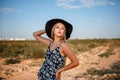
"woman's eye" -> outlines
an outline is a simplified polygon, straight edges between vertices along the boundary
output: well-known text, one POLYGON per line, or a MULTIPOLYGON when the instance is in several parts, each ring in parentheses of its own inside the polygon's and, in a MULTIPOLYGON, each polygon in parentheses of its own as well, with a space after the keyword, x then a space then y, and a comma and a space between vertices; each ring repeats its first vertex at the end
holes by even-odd
POLYGON ((57 30, 59 27, 60 26, 56 26, 57 30))
POLYGON ((60 29, 64 30, 66 29, 62 28, 60 29))

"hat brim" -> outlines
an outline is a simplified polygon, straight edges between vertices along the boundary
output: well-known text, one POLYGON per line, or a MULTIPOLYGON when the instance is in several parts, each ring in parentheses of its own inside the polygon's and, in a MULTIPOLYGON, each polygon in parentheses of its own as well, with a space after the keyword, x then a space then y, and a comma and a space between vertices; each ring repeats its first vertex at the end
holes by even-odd
POLYGON ((52 19, 48 21, 47 21, 45 26, 45 30, 48 37, 51 38, 51 32, 52 28, 55 24, 59 22, 64 24, 66 29, 66 39, 69 39, 73 29, 72 25, 66 21, 61 19, 52 19))

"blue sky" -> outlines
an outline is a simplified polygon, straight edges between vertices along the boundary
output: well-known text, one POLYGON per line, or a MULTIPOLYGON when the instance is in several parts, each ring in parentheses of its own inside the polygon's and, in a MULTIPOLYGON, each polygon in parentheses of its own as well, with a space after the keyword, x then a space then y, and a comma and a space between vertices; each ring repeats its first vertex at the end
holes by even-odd
POLYGON ((120 0, 0 0, 0 38, 20 38, 33 39, 32 33, 41 29, 44 29, 46 21, 53 18, 60 18, 65 20, 69 22, 73 25, 73 31, 71 37, 72 38, 76 39, 77 38, 81 39, 96 38, 120 38, 120 0))

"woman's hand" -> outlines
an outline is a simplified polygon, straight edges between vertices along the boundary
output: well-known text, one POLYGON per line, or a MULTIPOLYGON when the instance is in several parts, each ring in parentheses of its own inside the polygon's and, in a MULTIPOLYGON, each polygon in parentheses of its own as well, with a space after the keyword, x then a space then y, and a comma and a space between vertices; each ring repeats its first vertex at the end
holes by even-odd
POLYGON ((61 76, 61 71, 62 73, 61 69, 58 69, 56 73, 56 76, 57 80, 60 80, 61 76))
POLYGON ((42 34, 46 33, 45 30, 40 30, 35 32, 34 31, 33 35, 35 38, 37 40, 48 45, 49 45, 52 40, 45 38, 41 36, 42 34))

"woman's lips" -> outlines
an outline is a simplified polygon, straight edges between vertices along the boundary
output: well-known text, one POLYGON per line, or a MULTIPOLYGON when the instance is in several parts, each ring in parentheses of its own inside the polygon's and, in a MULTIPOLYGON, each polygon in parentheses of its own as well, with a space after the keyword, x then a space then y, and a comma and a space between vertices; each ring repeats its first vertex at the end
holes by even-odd
POLYGON ((61 34, 61 32, 57 32, 60 34, 61 34))

